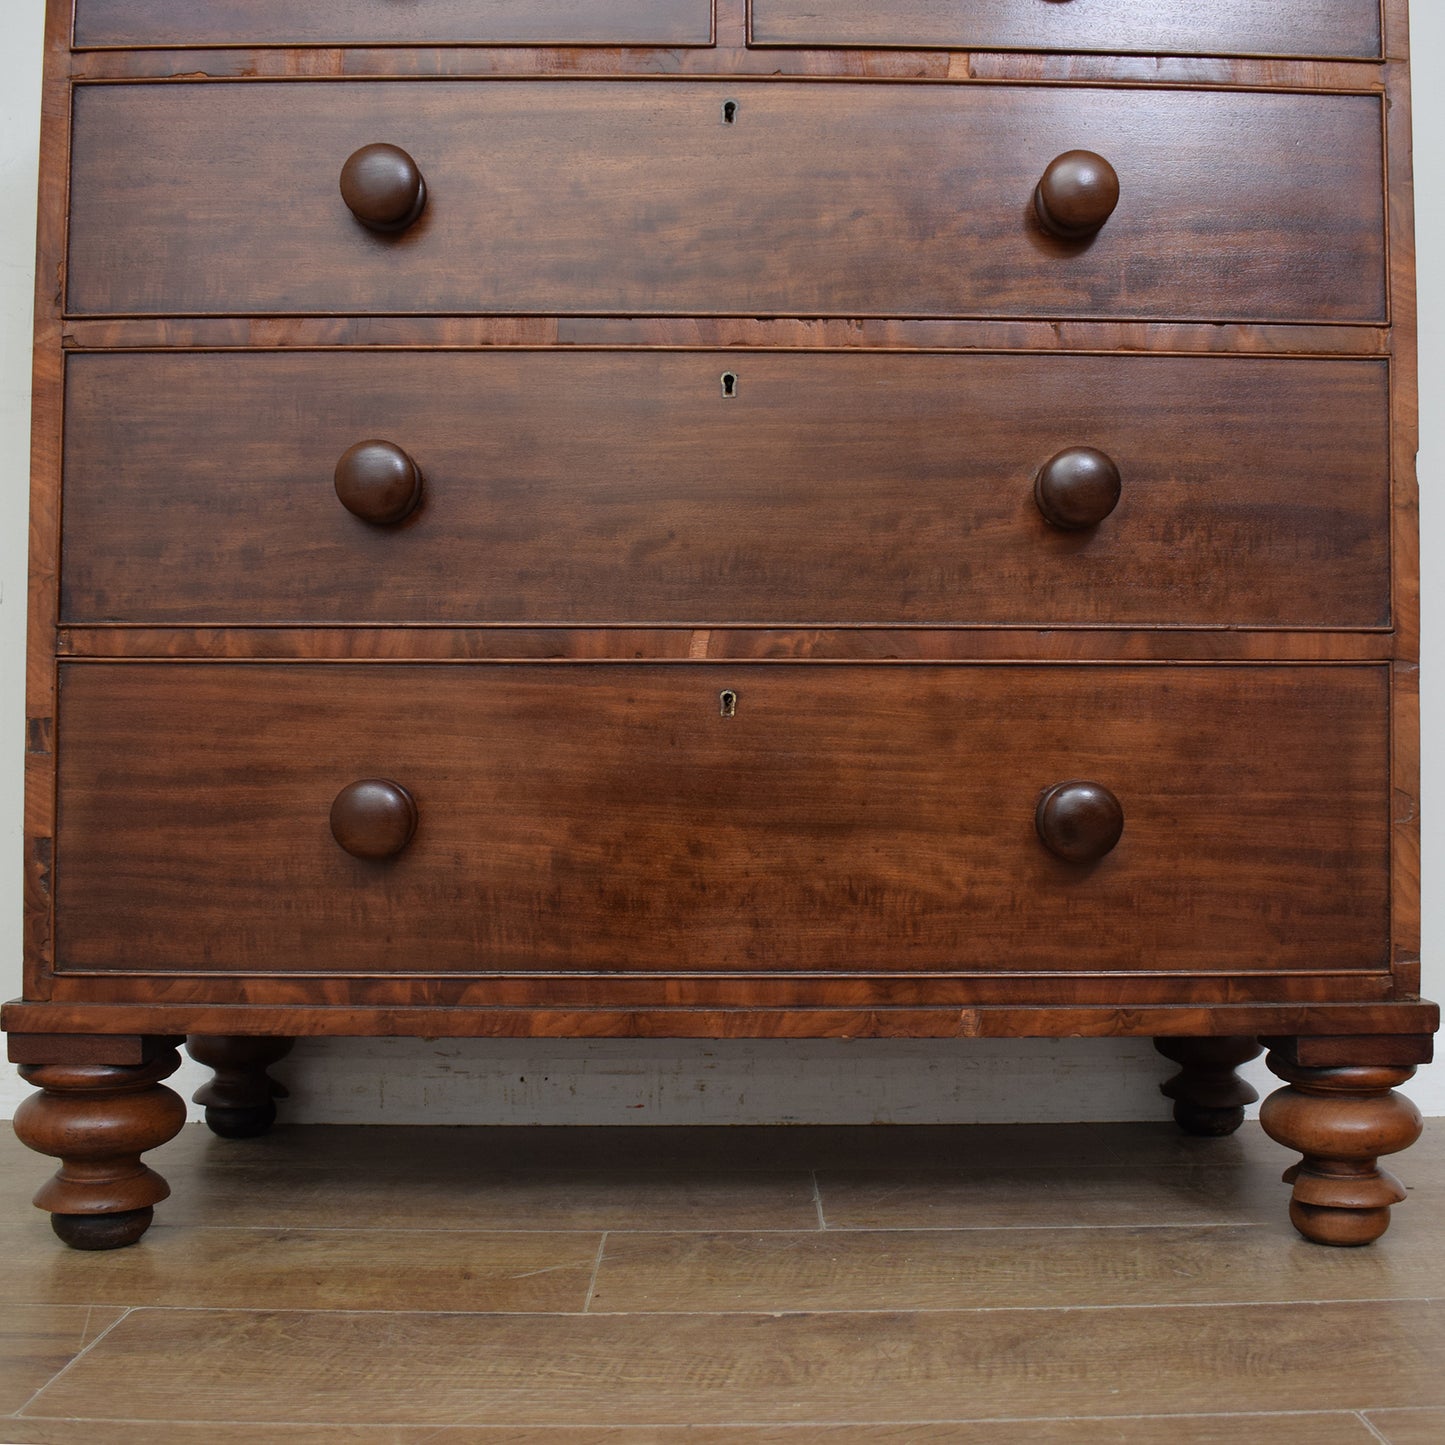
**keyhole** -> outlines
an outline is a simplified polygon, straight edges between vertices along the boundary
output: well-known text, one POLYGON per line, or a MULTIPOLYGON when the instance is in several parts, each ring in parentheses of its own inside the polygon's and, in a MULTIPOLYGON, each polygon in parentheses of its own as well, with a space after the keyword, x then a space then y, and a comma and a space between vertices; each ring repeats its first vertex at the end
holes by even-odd
POLYGON ((724 372, 721 378, 722 397, 731 399, 735 397, 738 378, 734 372, 724 372))
POLYGON ((735 717, 737 701, 737 694, 732 690, 724 690, 719 694, 720 710, 720 715, 726 718, 735 717))
POLYGON ((734 124, 739 104, 734 99, 728 99, 723 102, 722 111, 722 119, 724 124, 734 124))

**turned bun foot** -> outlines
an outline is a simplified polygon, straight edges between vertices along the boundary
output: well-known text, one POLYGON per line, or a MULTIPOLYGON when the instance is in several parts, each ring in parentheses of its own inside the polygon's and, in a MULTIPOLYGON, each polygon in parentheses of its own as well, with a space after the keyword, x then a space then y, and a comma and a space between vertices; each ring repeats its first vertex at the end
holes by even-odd
POLYGON ((1174 1101, 1173 1115, 1178 1125, 1189 1134, 1204 1137, 1225 1137, 1235 1132, 1243 1122, 1246 1106, 1259 1098, 1257 1091, 1234 1072, 1238 1066, 1258 1056, 1263 1050, 1254 1038, 1238 1037, 1166 1038, 1156 1038, 1154 1047, 1162 1055, 1181 1066, 1179 1073, 1159 1086, 1162 1093, 1174 1101))
POLYGON ((50 1216, 53 1232, 67 1245, 77 1250, 96 1251, 120 1248, 136 1243, 152 1224, 154 1208, 147 1208, 95 1215, 54 1213, 50 1216))
POLYGON ((268 1068, 286 1056, 294 1045, 290 1038, 234 1036, 188 1036, 185 1047, 193 1059, 214 1070, 214 1077, 194 1093, 194 1101, 205 1106, 205 1121, 212 1132, 225 1139, 253 1138, 268 1131, 277 1117, 275 1098, 287 1096, 285 1088, 269 1076, 268 1068))
POLYGON ((1413 1066, 1383 1065, 1332 1067, 1301 1066, 1279 1052, 1270 1052, 1268 1067, 1288 1084, 1265 1100, 1260 1121, 1271 1138, 1301 1152, 1303 1158, 1282 1176, 1294 1186, 1289 1216, 1300 1233, 1314 1242, 1339 1246, 1359 1246, 1379 1238, 1389 1226, 1391 1206, 1406 1199, 1405 1189, 1391 1173, 1378 1167, 1378 1158, 1405 1149, 1421 1135, 1422 1119, 1414 1104, 1392 1090, 1415 1073, 1413 1066))
POLYGON ((268 1099, 264 1104, 248 1107, 207 1107, 204 1114, 206 1125, 217 1136, 229 1139, 242 1139, 260 1136, 271 1128, 278 1116, 275 1103, 268 1099))
POLYGON ((167 1181, 141 1162, 141 1154, 170 1140, 186 1121, 184 1101, 160 1083, 180 1065, 175 1048, 165 1048, 141 1065, 66 1063, 21 1066, 21 1075, 42 1090, 22 1103, 13 1120, 17 1137, 30 1148, 60 1160, 60 1168, 35 1195, 34 1203, 51 1214, 54 1232, 71 1247, 89 1250, 112 1249, 135 1243, 152 1223, 153 1205, 169 1196, 167 1181))

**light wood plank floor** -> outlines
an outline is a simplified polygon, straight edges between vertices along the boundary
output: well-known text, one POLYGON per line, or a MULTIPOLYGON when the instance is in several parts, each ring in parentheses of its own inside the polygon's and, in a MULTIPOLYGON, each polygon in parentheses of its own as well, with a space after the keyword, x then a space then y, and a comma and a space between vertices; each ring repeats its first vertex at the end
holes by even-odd
POLYGON ((66 1251, 27 1200, 49 1169, 3 1130, 0 1152, 0 1442, 64 1445, 665 1445, 905 1445, 1364 1445, 1445 1443, 1445 1130, 1435 1128, 1397 1164, 1413 1192, 1380 1244, 1351 1252, 1307 1245, 1287 1226, 1281 1170, 1290 1158, 1251 1125, 1230 1141, 1192 1141, 1166 1124, 956 1128, 519 1129, 279 1128, 266 1139, 222 1142, 195 1125, 153 1158, 174 1189, 142 1244, 107 1255, 66 1251))

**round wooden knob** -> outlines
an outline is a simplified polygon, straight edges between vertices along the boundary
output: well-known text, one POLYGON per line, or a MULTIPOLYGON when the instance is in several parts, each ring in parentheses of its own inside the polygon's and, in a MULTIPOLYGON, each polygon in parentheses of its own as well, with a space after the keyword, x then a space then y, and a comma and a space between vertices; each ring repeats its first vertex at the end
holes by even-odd
POLYGON ((1052 786, 1041 798, 1036 811, 1036 826, 1040 839, 1050 851, 1069 862, 1092 863, 1102 858, 1114 848, 1122 834, 1124 823, 1123 810, 1116 796, 1101 784, 1090 781, 1069 781, 1052 786))
POLYGON ((330 827, 335 840, 345 851, 359 858, 377 860, 388 858, 400 852, 412 838, 419 817, 413 797, 400 785, 387 779, 365 779, 350 784, 337 794, 330 811, 330 827))
POLYGON ((350 512, 368 523, 383 525, 399 522, 414 510, 421 498, 423 477, 415 462, 404 450, 387 441, 372 439, 357 443, 343 454, 335 468, 334 481, 337 497, 350 512))
POLYGON ((407 152, 394 145, 379 143, 364 146, 349 157, 341 170, 340 187, 344 202, 363 225, 378 232, 397 232, 406 229, 421 215, 426 203, 426 183, 415 162, 407 152))
POLYGON ((1095 449, 1080 447, 1060 451, 1041 468, 1035 481, 1035 498, 1039 511, 1050 524, 1066 530, 1078 530, 1096 526, 1114 510, 1121 495, 1121 477, 1117 466, 1108 455, 1095 449))
POLYGON ((1120 194, 1119 178, 1111 164, 1099 154, 1083 150, 1073 150, 1060 155, 1051 162, 1036 188, 1034 198, 1038 218, 1046 230, 1064 239, 1080 239, 1093 235, 1104 225, 1116 207, 1120 194))

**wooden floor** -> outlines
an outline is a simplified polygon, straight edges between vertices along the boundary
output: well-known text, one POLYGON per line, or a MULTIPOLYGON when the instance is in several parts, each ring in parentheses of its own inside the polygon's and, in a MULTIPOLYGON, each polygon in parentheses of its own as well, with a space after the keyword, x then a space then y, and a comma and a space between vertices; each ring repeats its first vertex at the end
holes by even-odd
POLYGON ((0 1441, 100 1445, 419 1445, 592 1445, 953 1442, 957 1445, 1364 1445, 1445 1443, 1445 1129, 1434 1129, 1399 1165, 1414 1191, 1382 1243, 1352 1252, 1305 1245, 1285 1223, 1284 1153, 1250 1125, 1231 1141, 1192 1141, 1163 1125, 955 1128, 512 1129, 282 1128, 261 1141, 221 1142, 194 1125, 155 1157, 175 1190, 141 1245, 108 1255, 66 1251, 27 1200, 48 1168, 5 1133, 0 1140, 0 1441))

